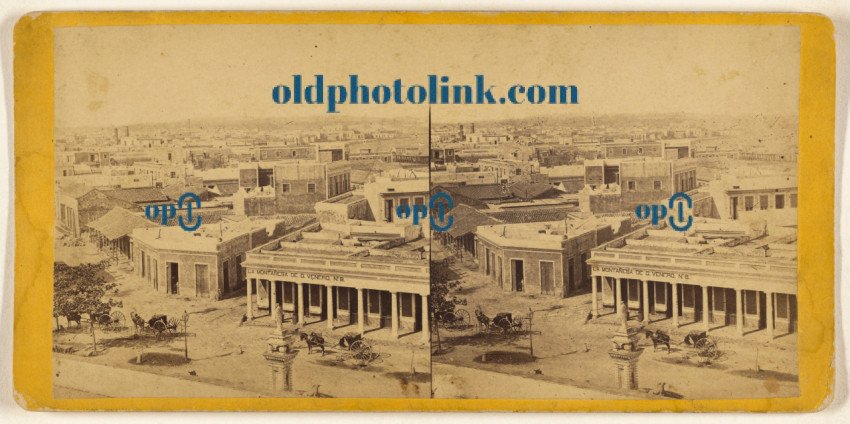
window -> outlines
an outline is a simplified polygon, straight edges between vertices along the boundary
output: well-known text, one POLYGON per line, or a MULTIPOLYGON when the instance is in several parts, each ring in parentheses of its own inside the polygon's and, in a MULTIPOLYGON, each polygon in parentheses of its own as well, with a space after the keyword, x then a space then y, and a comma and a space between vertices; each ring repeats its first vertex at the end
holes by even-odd
POLYGON ((776 318, 784 319, 788 319, 789 316, 788 311, 788 295, 780 293, 775 293, 775 304, 776 318))
POLYGON ((726 311, 725 302, 726 298, 725 289, 721 288, 711 288, 713 296, 714 310, 719 311, 726 311))
POLYGON ((627 154, 627 150, 626 148, 622 148, 621 153, 622 155, 626 155, 627 154))
POLYGON ((784 202, 785 198, 784 195, 779 194, 775 196, 775 208, 778 209, 783 209, 784 207, 784 202))
POLYGON ((314 183, 308 183, 307 188, 307 192, 310 193, 315 193, 316 191, 316 184, 314 183))
POLYGON ((754 208, 754 197, 752 196, 745 196, 744 200, 745 206, 745 210, 748 211, 752 211, 754 208))
POLYGON ((629 191, 634 191, 636 188, 636 182, 634 181, 629 181, 628 180, 627 185, 629 191))
POLYGON ((291 190, 291 185, 288 183, 283 183, 282 186, 282 192, 287 193, 289 193, 291 190))
POLYGON ((309 302, 310 306, 315 307, 320 307, 322 298, 321 293, 322 286, 317 285, 313 284, 309 284, 309 302))
POLYGON ((639 301, 640 289, 639 285, 641 283, 637 280, 628 280, 628 301, 633 302, 639 301))
POLYGON ((349 293, 350 289, 345 287, 337 287, 337 303, 338 309, 348 311, 349 309, 349 293))
POLYGON ((380 291, 370 290, 368 292, 368 312, 371 314, 376 314, 376 315, 380 313, 380 291))
POLYGON ((422 197, 415 197, 414 200, 414 204, 417 205, 423 205, 424 203, 424 198, 422 197))
POLYGON ((643 153, 643 149, 642 148, 638 148, 638 154, 642 154, 643 153))
POLYGON ((176 178, 176 172, 172 171, 171 173, 170 171, 170 178, 176 178))
POLYGON ((793 208, 797 208, 797 193, 791 193, 789 196, 790 207, 793 208))
POLYGON ((662 186, 661 181, 659 180, 655 180, 653 183, 653 189, 656 190, 661 190, 662 186))
POLYGON ((757 315, 757 303, 758 293, 753 291, 745 290, 743 291, 744 303, 744 308, 745 314, 750 315, 757 315))
MULTIPOLYGON (((283 302, 289 304, 294 303, 294 292, 296 289, 296 285, 293 283, 287 283, 282 283, 283 297, 283 302)), ((272 281, 271 284, 277 284, 277 282, 272 281)))
POLYGON ((294 158, 296 155, 296 151, 293 150, 291 153, 291 154, 294 158))
POLYGON ((399 297, 401 308, 401 317, 413 317, 413 295, 409 293, 400 293, 399 297))
POLYGON ((655 296, 655 303, 658 304, 666 304, 666 284, 664 285, 656 285, 655 288, 654 292, 655 296))
POLYGON ((522 170, 519 168, 518 167, 515 171, 515 175, 520 176, 518 175, 522 175, 522 170))
POLYGON ((769 207, 769 196, 767 195, 760 195, 759 198, 759 205, 761 210, 767 210, 769 207))
POLYGON ((682 284, 682 295, 683 307, 688 308, 694 308, 694 286, 682 284))

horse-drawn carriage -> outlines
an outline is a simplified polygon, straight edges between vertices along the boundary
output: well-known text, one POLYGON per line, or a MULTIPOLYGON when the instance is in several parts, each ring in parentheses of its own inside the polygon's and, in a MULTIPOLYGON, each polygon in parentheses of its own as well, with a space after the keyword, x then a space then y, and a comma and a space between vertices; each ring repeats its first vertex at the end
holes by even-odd
POLYGON ((377 354, 372 351, 372 347, 363 339, 361 334, 357 333, 347 333, 339 340, 339 346, 348 350, 354 359, 362 361, 371 361, 377 358, 377 354))
POLYGON ((164 335, 174 335, 177 333, 178 323, 173 317, 169 319, 166 315, 160 314, 156 314, 146 321, 134 312, 131 312, 131 319, 133 322, 138 335, 153 334, 159 339, 164 335))
MULTIPOLYGON (((377 353, 373 352, 372 347, 364 340, 362 335, 358 333, 346 333, 340 339, 338 343, 339 347, 349 352, 352 358, 361 361, 370 362, 374 360, 378 357, 377 353)), ((325 340, 323 335, 315 332, 299 332, 299 339, 307 344, 308 350, 308 354, 312 353, 313 348, 319 349, 324 357, 326 347, 325 340)))
POLYGON ((97 315, 95 321, 97 325, 99 325, 102 330, 109 331, 117 331, 125 329, 126 322, 124 314, 118 310, 107 313, 104 313, 97 315))
POLYGON ((77 327, 81 327, 82 321, 87 321, 98 326, 102 331, 117 331, 125 328, 126 321, 122 312, 115 310, 116 311, 87 314, 89 316, 88 320, 84 319, 82 314, 78 313, 69 313, 66 317, 69 327, 71 322, 76 323, 77 327))
POLYGON ((525 319, 521 316, 515 316, 511 313, 507 312, 501 312, 496 314, 492 319, 489 317, 479 308, 475 312, 479 327, 479 331, 493 332, 497 331, 503 334, 514 333, 519 333, 526 329, 525 319))
POLYGON ((714 360, 720 356, 720 351, 718 350, 717 341, 712 337, 708 336, 706 331, 693 330, 687 334, 684 340, 685 344, 692 347, 696 352, 698 356, 706 361, 714 360))
POLYGON ((443 328, 455 330, 456 329, 463 329, 469 326, 471 322, 470 314, 465 309, 456 309, 453 311, 439 312, 435 312, 435 317, 438 325, 439 325, 443 328))
MULTIPOLYGON (((718 358, 721 354, 718 348, 716 339, 708 335, 706 331, 693 330, 688 333, 680 344, 686 345, 693 349, 697 356, 705 361, 710 361, 718 358)), ((653 350, 655 350, 660 346, 666 346, 668 354, 670 351, 670 337, 666 332, 659 330, 654 331, 647 329, 645 333, 646 338, 651 340, 653 344, 653 350)))

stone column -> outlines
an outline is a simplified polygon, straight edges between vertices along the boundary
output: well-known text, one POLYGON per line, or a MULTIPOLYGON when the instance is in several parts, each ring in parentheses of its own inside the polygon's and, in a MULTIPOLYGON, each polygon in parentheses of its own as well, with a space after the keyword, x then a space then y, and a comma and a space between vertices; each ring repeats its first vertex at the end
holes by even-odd
POLYGON ((273 280, 269 280, 270 290, 269 300, 270 308, 270 314, 274 314, 276 310, 276 306, 278 305, 277 300, 277 282, 273 280))
POLYGON ((296 307, 298 320, 298 324, 302 326, 304 325, 304 308, 305 308, 303 283, 297 281, 297 296, 295 300, 296 307))
POLYGON ((743 336, 743 321, 744 313, 743 308, 742 289, 735 289, 736 295, 736 328, 738 336, 743 336))
POLYGON ((398 304, 398 292, 391 292, 391 336, 394 338, 398 338, 399 327, 398 304))
POLYGON ((774 338, 774 328, 775 324, 774 309, 774 294, 770 292, 766 292, 766 327, 768 335, 771 340, 774 338))
POLYGON ((252 283, 257 280, 253 279, 249 279, 246 288, 246 295, 247 299, 246 306, 246 316, 248 320, 253 320, 253 302, 252 283))
POLYGON ((333 304, 333 286, 329 284, 326 288, 326 310, 327 318, 326 317, 327 324, 327 328, 332 331, 334 327, 334 319, 333 315, 334 311, 333 304))
POLYGON ((598 314, 597 301, 597 282, 601 280, 601 277, 594 277, 592 281, 592 291, 591 304, 591 308, 592 318, 596 318, 600 315, 598 314))
POLYGON ((650 321, 650 310, 649 306, 650 304, 649 299, 648 280, 642 280, 643 302, 643 323, 647 325, 650 321))
POLYGON ((600 276, 601 285, 600 290, 601 290, 602 304, 602 308, 604 312, 604 304, 606 297, 606 293, 607 277, 603 276, 600 276))
POLYGON ((358 333, 363 334, 364 332, 364 310, 363 293, 363 289, 357 287, 357 325, 358 333))
POLYGON ((614 299, 615 309, 618 316, 620 316, 623 312, 622 310, 623 306, 620 300, 622 296, 622 278, 614 278, 614 299))
POLYGON ((430 339, 429 314, 428 299, 427 295, 421 295, 421 299, 422 321, 421 325, 422 333, 422 341, 427 343, 430 339))
POLYGON ((673 328, 679 328, 679 308, 678 287, 678 283, 671 283, 671 300, 672 312, 671 310, 672 324, 673 328))
POLYGON ((702 325, 704 330, 708 332, 710 327, 709 320, 709 303, 708 286, 702 286, 702 321, 703 321, 702 325))

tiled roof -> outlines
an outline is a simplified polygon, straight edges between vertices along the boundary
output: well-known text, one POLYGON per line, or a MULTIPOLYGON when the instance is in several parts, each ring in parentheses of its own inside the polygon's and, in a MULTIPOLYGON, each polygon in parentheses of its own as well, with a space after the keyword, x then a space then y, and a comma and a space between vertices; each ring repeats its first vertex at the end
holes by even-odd
POLYGON ((501 222, 486 215, 471 207, 464 205, 458 205, 452 209, 452 215, 454 218, 454 222, 452 226, 447 232, 453 237, 461 237, 467 234, 474 232, 477 227, 483 225, 493 225, 501 222))
POLYGON ((524 223, 539 222, 556 221, 566 219, 573 213, 577 212, 578 208, 571 206, 553 207, 529 209, 523 208, 519 208, 515 210, 506 210, 490 213, 489 212, 488 216, 507 223, 524 223))
POLYGON ((157 224, 148 220, 125 209, 119 207, 115 207, 99 218, 87 224, 87 226, 95 230, 104 236, 109 240, 115 240, 124 236, 130 235, 134 229, 139 228, 155 227, 157 224))
POLYGON ((165 202, 169 200, 168 196, 159 188, 141 187, 143 188, 126 188, 106 190, 99 190, 107 196, 120 200, 133 203, 142 203, 165 202))
POLYGON ((509 187, 511 194, 515 197, 526 200, 539 198, 552 194, 553 190, 551 185, 547 183, 532 183, 518 182, 509 187))

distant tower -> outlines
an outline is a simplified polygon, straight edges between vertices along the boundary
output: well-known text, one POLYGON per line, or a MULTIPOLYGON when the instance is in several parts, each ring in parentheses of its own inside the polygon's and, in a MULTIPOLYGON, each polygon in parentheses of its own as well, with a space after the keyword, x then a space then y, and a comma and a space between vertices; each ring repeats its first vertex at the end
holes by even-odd
POLYGON ((470 130, 473 135, 475 132, 475 124, 473 123, 471 124, 471 128, 470 130))
POLYGON ((115 127, 114 130, 114 137, 113 135, 116 144, 120 144, 119 130, 118 127, 115 127))
POLYGON ((459 129, 459 133, 461 141, 464 140, 465 136, 464 132, 464 128, 463 124, 460 124, 459 129))
POLYGON ((124 135, 125 137, 129 137, 130 133, 129 132, 129 126, 125 126, 124 129, 124 135))

